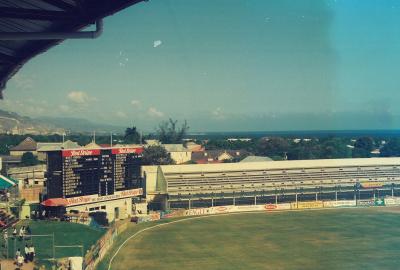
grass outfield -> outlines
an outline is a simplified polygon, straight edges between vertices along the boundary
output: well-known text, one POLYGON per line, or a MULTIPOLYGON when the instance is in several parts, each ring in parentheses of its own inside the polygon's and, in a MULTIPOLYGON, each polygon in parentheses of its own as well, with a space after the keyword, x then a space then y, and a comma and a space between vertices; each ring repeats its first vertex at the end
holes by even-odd
MULTIPOLYGON (((247 213, 223 216, 210 216, 205 218, 185 221, 146 231, 127 242, 113 261, 111 270, 139 269, 144 270, 197 269, 201 270, 264 269, 400 269, 400 208, 360 208, 358 209, 342 209, 314 211, 265 213, 247 213)), ((100 270, 106 269, 110 254, 103 263, 98 266, 100 270)), ((146 224, 130 228, 131 233, 150 224, 146 224)), ((124 241, 129 234, 125 234, 118 242, 124 241)))
MULTIPOLYGON (((18 230, 23 225, 29 225, 33 235, 50 235, 54 233, 55 245, 59 246, 74 245, 84 245, 84 252, 100 238, 105 232, 105 230, 97 230, 84 225, 64 222, 34 221, 23 221, 17 225, 18 230)), ((49 269, 49 261, 47 260, 53 256, 52 241, 52 237, 34 237, 25 241, 29 244, 33 243, 37 255, 38 265, 45 265, 49 269)), ((82 252, 80 248, 55 248, 55 257, 57 258, 69 256, 81 256, 82 252)), ((19 248, 23 251, 25 243, 24 241, 15 240, 9 239, 9 257, 14 257, 14 249, 19 248)), ((3 235, 0 238, 0 244, 3 245, 3 235)), ((10 239, 13 231, 8 229, 10 239)), ((5 248, 2 248, 2 257, 4 257, 5 248)))

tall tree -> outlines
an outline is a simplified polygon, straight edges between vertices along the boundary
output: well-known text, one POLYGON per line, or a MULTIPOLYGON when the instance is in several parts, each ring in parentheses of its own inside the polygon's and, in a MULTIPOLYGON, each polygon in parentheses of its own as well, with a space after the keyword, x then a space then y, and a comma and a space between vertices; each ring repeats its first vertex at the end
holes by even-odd
POLYGON ((371 157, 371 151, 374 149, 375 145, 373 138, 369 137, 360 137, 355 142, 352 156, 356 158, 371 157))
POLYGON ((174 160, 172 160, 172 159, 166 150, 163 146, 155 145, 153 146, 149 146, 144 149, 143 153, 142 164, 145 165, 164 165, 175 164, 174 160))
POLYGON ((380 151, 380 156, 385 157, 387 157, 400 156, 400 138, 392 138, 384 145, 380 151))
POLYGON ((36 156, 35 156, 30 152, 26 152, 22 155, 21 160, 21 165, 26 166, 31 166, 39 164, 39 162, 36 156))
POLYGON ((124 142, 127 143, 133 144, 137 144, 141 143, 140 140, 140 135, 136 127, 134 126, 131 128, 128 127, 125 131, 124 142))
POLYGON ((322 142, 321 149, 320 158, 332 159, 333 158, 347 158, 351 157, 351 150, 348 148, 345 140, 341 138, 335 137, 331 137, 333 138, 328 138, 322 142))
POLYGON ((160 124, 157 131, 157 136, 160 141, 165 144, 182 143, 183 138, 185 137, 189 128, 185 119, 184 123, 179 127, 177 126, 178 122, 178 120, 172 120, 171 118, 167 121, 165 121, 160 124))
POLYGON ((286 157, 286 153, 288 152, 289 148, 289 144, 287 139, 279 137, 274 137, 270 138, 262 138, 258 143, 258 148, 257 146, 258 154, 265 156, 268 156, 274 159, 282 159, 286 157))

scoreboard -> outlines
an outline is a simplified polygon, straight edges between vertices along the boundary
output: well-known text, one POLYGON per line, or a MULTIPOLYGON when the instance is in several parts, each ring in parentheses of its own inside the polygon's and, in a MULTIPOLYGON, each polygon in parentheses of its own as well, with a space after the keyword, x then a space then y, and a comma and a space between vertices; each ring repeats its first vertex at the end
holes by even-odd
POLYGON ((74 149, 48 152, 47 188, 48 198, 68 198, 91 195, 105 196, 112 195, 116 192, 137 188, 140 184, 141 175, 140 170, 141 162, 142 148, 109 148, 105 149, 74 149))

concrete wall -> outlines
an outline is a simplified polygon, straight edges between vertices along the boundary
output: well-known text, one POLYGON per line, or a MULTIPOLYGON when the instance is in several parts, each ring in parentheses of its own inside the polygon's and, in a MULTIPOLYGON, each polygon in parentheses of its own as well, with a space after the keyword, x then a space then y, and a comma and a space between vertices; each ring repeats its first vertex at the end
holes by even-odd
POLYGON ((145 191, 146 195, 148 194, 152 194, 157 192, 156 188, 157 182, 157 178, 158 166, 156 165, 152 166, 142 166, 142 177, 145 178, 145 191))
POLYGON ((81 205, 67 207, 66 210, 68 212, 71 210, 76 210, 80 212, 89 212, 104 211, 107 213, 107 217, 110 222, 116 219, 115 214, 115 208, 119 208, 119 216, 117 220, 122 219, 128 218, 128 217, 132 216, 132 198, 127 198, 123 199, 109 201, 105 201, 97 203, 81 205))
POLYGON ((18 167, 8 169, 8 174, 14 179, 22 181, 22 183, 26 185, 31 187, 34 186, 44 186, 46 179, 45 177, 46 165, 37 165, 35 166, 18 167))
POLYGON ((169 152, 171 157, 176 163, 177 164, 181 164, 187 162, 191 160, 191 152, 189 151, 185 152, 169 152))
POLYGON ((25 153, 27 152, 31 152, 33 155, 37 156, 37 151, 10 151, 10 155, 13 156, 21 156, 25 153))

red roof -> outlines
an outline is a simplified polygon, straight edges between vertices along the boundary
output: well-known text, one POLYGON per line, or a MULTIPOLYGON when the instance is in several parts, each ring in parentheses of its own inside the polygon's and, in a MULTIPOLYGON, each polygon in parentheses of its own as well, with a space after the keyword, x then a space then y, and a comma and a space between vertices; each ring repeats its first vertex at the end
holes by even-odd
POLYGON ((68 201, 66 199, 60 198, 51 198, 46 200, 41 203, 43 206, 52 207, 62 206, 66 206, 68 205, 68 201))
POLYGON ((111 147, 111 144, 98 144, 99 146, 103 148, 107 148, 111 147))

